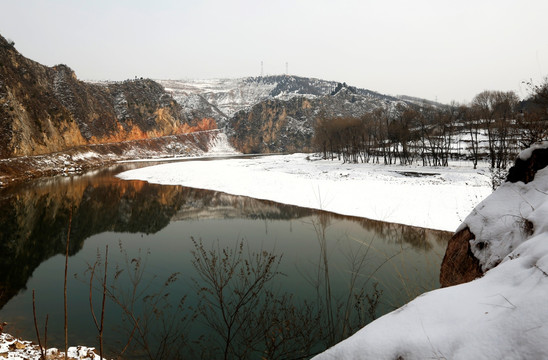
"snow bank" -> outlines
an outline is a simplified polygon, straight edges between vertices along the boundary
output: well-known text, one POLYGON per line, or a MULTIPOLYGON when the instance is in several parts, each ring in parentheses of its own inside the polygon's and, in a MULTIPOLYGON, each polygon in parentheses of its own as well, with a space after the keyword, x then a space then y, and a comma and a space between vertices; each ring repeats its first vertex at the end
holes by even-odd
POLYGON ((489 172, 458 166, 439 168, 389 166, 369 164, 343 164, 337 161, 321 160, 307 160, 307 154, 295 154, 261 157, 250 159, 234 159, 172 163, 128 171, 118 175, 123 179, 137 179, 159 184, 178 185, 207 189, 305 207, 325 210, 341 214, 441 230, 454 231, 474 206, 491 193, 489 172))
POLYGON ((535 176, 535 181, 525 184, 521 182, 515 183, 504 183, 497 189, 496 196, 491 196, 479 204, 465 220, 460 228, 467 226, 476 237, 471 243, 471 248, 474 255, 479 261, 483 271, 487 271, 501 262, 508 254, 533 235, 548 224, 548 204, 547 200, 548 188, 548 167, 537 172, 535 176))
MULTIPOLYGON (((533 182, 506 183, 480 204, 466 219, 462 226, 469 226, 477 238, 471 243, 484 269, 489 269, 482 278, 462 285, 441 289, 424 294, 408 304, 368 325, 349 338, 314 358, 318 360, 335 359, 542 359, 548 358, 548 325, 548 303, 545 298, 548 293, 548 168, 537 172, 533 182)), ((529 158, 530 154, 524 154, 523 159, 529 158)))

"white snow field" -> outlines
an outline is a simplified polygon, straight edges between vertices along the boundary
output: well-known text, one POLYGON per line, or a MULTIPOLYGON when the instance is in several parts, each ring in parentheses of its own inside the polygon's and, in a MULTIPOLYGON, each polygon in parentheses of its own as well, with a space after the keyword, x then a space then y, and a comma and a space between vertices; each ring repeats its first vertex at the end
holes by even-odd
MULTIPOLYGON (((318 360, 339 359, 548 359, 548 302, 546 298, 548 291, 548 167, 536 172, 534 181, 527 183, 505 183, 473 210, 460 227, 468 226, 477 238, 472 242, 474 254, 479 258, 482 269, 491 269, 481 278, 466 284, 437 290, 424 294, 401 308, 384 316, 365 327, 349 338, 314 358, 318 360), (479 247, 474 246, 481 242, 485 243, 479 247)), ((523 160, 532 154, 526 150, 519 155, 523 160)), ((548 149, 548 142, 542 145, 548 149)))
POLYGON ((374 164, 344 164, 340 161, 324 160, 305 154, 265 156, 249 159, 235 159, 192 161, 170 163, 128 171, 117 175, 123 179, 143 180, 153 183, 185 186, 213 190, 310 208, 326 210, 340 214, 441 230, 454 231, 475 206, 491 193, 490 176, 487 169, 472 170, 471 163, 456 163, 452 166, 435 168, 418 166, 389 166, 374 164))

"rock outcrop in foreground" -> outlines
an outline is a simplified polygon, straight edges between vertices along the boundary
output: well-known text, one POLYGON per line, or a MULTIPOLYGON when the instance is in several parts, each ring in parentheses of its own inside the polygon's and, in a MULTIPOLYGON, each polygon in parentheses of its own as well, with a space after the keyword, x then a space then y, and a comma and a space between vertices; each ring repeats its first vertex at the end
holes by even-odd
POLYGON ((443 265, 441 279, 443 284, 462 283, 424 294, 401 308, 376 320, 346 340, 319 355, 315 359, 503 359, 548 359, 546 341, 548 334, 548 304, 546 298, 548 284, 548 141, 521 153, 506 181, 491 195, 479 204, 461 225, 448 248, 443 265))
MULTIPOLYGON (((488 225, 489 219, 481 212, 485 207, 481 204, 474 210, 475 218, 483 218, 480 224, 473 223, 474 231, 470 231, 470 225, 465 221, 449 242, 445 256, 442 263, 440 274, 440 283, 442 287, 452 286, 471 281, 482 276, 484 272, 495 266, 516 246, 523 241, 522 236, 531 236, 534 231, 534 224, 526 218, 523 211, 530 212, 531 208, 512 213, 501 212, 501 220, 506 225, 502 228, 503 232, 498 232, 494 234, 486 234, 486 231, 494 227, 488 225), (489 262, 480 264, 480 258, 490 258, 489 262), (475 232, 481 234, 481 239, 476 240, 475 232)), ((516 183, 521 182, 525 184, 534 181, 536 173, 548 166, 548 148, 537 147, 524 151, 516 161, 515 165, 510 169, 506 181, 507 183, 516 183)), ((503 189, 514 188, 508 184, 503 189)), ((496 218, 491 218, 490 221, 496 221, 496 218)), ((497 209, 487 209, 491 211, 497 209)))

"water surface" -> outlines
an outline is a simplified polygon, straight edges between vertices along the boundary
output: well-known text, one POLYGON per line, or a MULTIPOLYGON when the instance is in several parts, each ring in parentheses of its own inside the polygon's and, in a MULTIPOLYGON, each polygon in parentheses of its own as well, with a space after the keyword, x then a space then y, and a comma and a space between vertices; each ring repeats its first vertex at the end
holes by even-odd
MULTIPOLYGON (((80 176, 45 179, 0 191, 0 321, 8 322, 7 332, 35 340, 32 312, 32 291, 35 290, 38 321, 42 330, 48 313, 48 345, 63 347, 63 280, 66 243, 69 238, 68 298, 69 342, 99 345, 89 305, 89 267, 99 260, 95 274, 93 297, 96 316, 100 316, 101 291, 99 280, 102 276, 105 251, 109 246, 107 287, 118 299, 106 301, 105 346, 113 356, 125 347, 129 332, 136 330, 119 303, 131 304, 133 313, 141 325, 150 320, 150 332, 160 333, 157 324, 166 324, 166 319, 176 319, 180 327, 175 333, 183 346, 192 347, 200 357, 218 357, 226 350, 220 332, 206 315, 219 307, 204 307, 203 289, 208 287, 193 263, 201 245, 208 257, 215 256, 221 261, 224 251, 232 251, 232 261, 242 245, 241 260, 253 263, 258 253, 274 256, 273 277, 257 293, 253 308, 244 308, 249 317, 235 320, 278 325, 266 330, 256 327, 253 336, 240 329, 232 356, 241 351, 251 357, 259 351, 267 358, 284 358, 277 341, 289 344, 305 341, 313 343, 307 351, 316 352, 347 336, 371 320, 400 306, 421 293, 438 287, 439 267, 450 233, 339 215, 216 192, 175 186, 161 186, 138 181, 122 181, 112 175, 138 165, 125 164, 80 176), (131 303, 132 273, 138 263, 143 271, 135 300, 131 303), (295 328, 308 327, 309 338, 295 334, 295 328), (175 273, 176 279, 165 289, 161 286, 175 273), (272 334, 274 328, 279 334, 256 339, 258 333, 272 334), (184 301, 181 314, 174 310, 182 297, 184 301), (154 296, 161 293, 168 300, 164 303, 154 296), (150 303, 157 300, 152 317, 150 303), (242 348, 253 349, 247 353, 242 348)), ((135 334, 125 355, 130 358, 148 354, 137 346, 135 334)), ((225 299, 236 296, 238 283, 226 287, 225 299)), ((234 276, 242 287, 254 274, 248 274, 247 278, 234 276)), ((150 339, 150 347, 156 349, 159 340, 150 339)))

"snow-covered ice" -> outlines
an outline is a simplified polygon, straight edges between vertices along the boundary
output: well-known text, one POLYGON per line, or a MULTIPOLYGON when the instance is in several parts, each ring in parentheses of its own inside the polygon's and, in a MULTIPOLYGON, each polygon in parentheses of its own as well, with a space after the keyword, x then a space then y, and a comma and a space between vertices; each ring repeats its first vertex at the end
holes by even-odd
POLYGON ((475 206, 491 192, 489 172, 484 169, 473 170, 470 163, 438 168, 367 164, 343 164, 339 161, 322 160, 306 154, 268 156, 246 159, 232 159, 170 163, 128 171, 118 175, 123 179, 145 180, 152 183, 176 185, 207 189, 299 206, 325 210, 341 214, 441 230, 454 231, 475 206))

